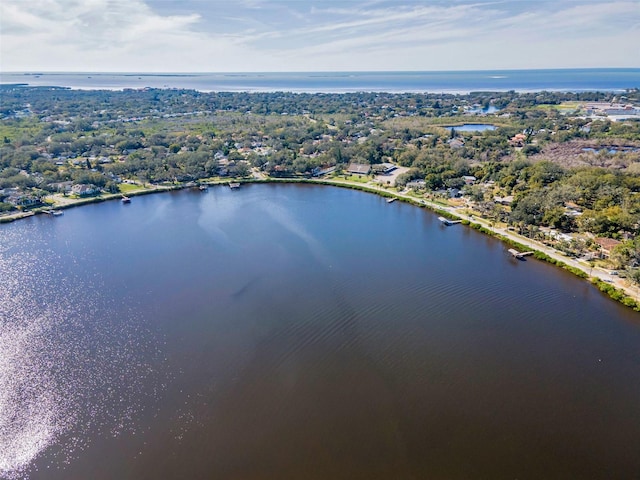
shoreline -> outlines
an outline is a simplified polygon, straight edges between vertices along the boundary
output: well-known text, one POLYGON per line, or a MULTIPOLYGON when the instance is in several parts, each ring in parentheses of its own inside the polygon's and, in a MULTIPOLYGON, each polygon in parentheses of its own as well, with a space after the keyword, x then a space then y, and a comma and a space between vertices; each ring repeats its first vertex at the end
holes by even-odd
MULTIPOLYGON (((582 264, 576 260, 565 256, 555 249, 502 228, 493 227, 486 220, 462 214, 449 206, 445 206, 423 199, 416 199, 409 195, 387 190, 383 187, 364 183, 335 179, 290 178, 261 178, 227 179, 223 181, 203 181, 197 185, 217 186, 226 185, 233 181, 241 184, 262 183, 290 183, 333 186, 371 193, 386 198, 393 198, 418 207, 427 209, 435 214, 459 221, 463 225, 495 238, 508 246, 515 247, 522 251, 528 250, 533 252, 533 257, 559 267, 592 284, 608 297, 640 313, 640 302, 638 298, 640 287, 634 292, 631 288, 616 282, 602 271, 582 264)), ((149 189, 135 190, 124 193, 107 194, 79 199, 64 205, 42 207, 29 211, 7 216, 0 216, 0 225, 40 214, 45 214, 45 210, 64 210, 90 204, 114 200, 121 200, 123 196, 132 197, 195 188, 194 185, 183 185, 163 186, 159 185, 149 189)))
POLYGON ((300 95, 309 94, 344 95, 350 94, 367 93, 388 94, 392 95, 413 94, 470 95, 476 93, 504 93, 512 91, 523 94, 540 92, 579 93, 596 91, 600 92, 623 93, 632 87, 623 88, 617 87, 600 88, 596 87, 583 87, 515 88, 500 87, 494 88, 482 87, 467 89, 455 89, 413 88, 409 89, 365 88, 358 87, 335 89, 253 87, 249 88, 241 87, 213 89, 209 88, 179 87, 165 85, 161 86, 86 86, 39 84, 4 82, 0 82, 0 87, 13 86, 20 86, 26 88, 46 88, 77 91, 100 92, 100 91, 121 92, 128 90, 143 90, 147 89, 162 90, 187 90, 205 94, 230 93, 263 94, 268 93, 275 94, 288 93, 300 95))
POLYGON ((18 85, 28 88, 56 88, 80 91, 113 91, 150 89, 168 89, 191 90, 203 93, 254 93, 335 94, 364 93, 395 94, 430 94, 467 95, 476 92, 508 92, 529 93, 545 91, 550 92, 584 92, 588 91, 621 92, 637 87, 640 71, 637 67, 619 67, 581 68, 492 69, 422 70, 399 70, 387 71, 373 70, 311 71, 307 70, 289 71, 189 72, 173 72, 36 71, 19 71, 3 72, 0 76, 0 87, 18 85))

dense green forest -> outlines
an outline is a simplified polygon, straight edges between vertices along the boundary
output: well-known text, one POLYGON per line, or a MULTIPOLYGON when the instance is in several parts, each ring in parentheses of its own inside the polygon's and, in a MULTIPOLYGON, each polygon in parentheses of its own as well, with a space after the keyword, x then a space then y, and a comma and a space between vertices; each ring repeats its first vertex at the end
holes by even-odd
POLYGON ((368 164, 374 167, 367 179, 373 181, 379 164, 394 164, 404 172, 395 178, 395 188, 413 188, 417 194, 447 199, 461 196, 473 212, 533 236, 544 234, 544 229, 586 237, 558 241, 559 247, 579 255, 590 249, 592 237, 608 237, 622 241, 610 259, 620 268, 640 261, 635 241, 640 221, 640 111, 626 119, 614 119, 604 113, 590 111, 595 104, 639 105, 638 89, 620 93, 584 92, 479 92, 466 95, 361 93, 329 94, 259 93, 203 93, 189 90, 155 89, 112 91, 90 91, 5 85, 0 88, 0 211, 9 212, 36 206, 51 194, 75 195, 119 192, 124 181, 146 185, 194 182, 215 178, 251 176, 255 171, 266 177, 312 177, 331 171, 331 175, 346 175, 350 164, 368 164), (491 124, 495 129, 467 132, 460 124, 491 124))

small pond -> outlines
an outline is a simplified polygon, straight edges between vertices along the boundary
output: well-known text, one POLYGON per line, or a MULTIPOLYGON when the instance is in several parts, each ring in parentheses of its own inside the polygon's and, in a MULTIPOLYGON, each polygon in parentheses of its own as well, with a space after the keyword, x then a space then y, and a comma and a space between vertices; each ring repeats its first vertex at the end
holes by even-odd
POLYGON ((489 130, 490 131, 495 130, 497 127, 491 124, 465 124, 457 126, 447 126, 443 127, 450 130, 454 130, 457 132, 480 132, 489 130))

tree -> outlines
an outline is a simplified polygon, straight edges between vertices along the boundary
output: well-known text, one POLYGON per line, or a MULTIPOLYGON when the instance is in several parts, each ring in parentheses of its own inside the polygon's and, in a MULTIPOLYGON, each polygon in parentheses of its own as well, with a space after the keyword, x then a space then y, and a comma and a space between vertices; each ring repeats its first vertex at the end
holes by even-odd
POLYGON ((238 162, 236 166, 236 175, 242 177, 248 176, 249 175, 251 171, 249 166, 244 162, 238 162))
POLYGON ((12 204, 8 203, 0 202, 0 212, 7 212, 12 210, 15 208, 12 204))
POLYGON ((640 268, 630 268, 630 267, 626 269, 627 277, 631 282, 637 286, 640 286, 640 268))
POLYGON ((545 197, 543 192, 539 191, 534 191, 518 200, 512 208, 510 219, 510 223, 517 223, 521 222, 528 225, 540 224, 544 214, 545 197))
POLYGON ((640 237, 636 238, 636 239, 627 241, 615 246, 611 251, 609 259, 615 268, 624 268, 628 266, 634 267, 640 263, 640 237))

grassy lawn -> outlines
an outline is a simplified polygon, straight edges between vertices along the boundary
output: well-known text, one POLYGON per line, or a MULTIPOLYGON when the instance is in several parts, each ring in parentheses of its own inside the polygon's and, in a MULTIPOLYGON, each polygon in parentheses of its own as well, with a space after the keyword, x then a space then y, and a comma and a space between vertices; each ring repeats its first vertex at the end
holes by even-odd
POLYGON ((119 183, 119 189, 121 193, 128 193, 134 191, 146 190, 146 188, 140 185, 134 184, 125 183, 121 183, 120 185, 119 183))
POLYGON ((541 110, 557 110, 564 113, 576 111, 580 105, 585 102, 580 102, 574 101, 576 102, 564 102, 558 105, 548 104, 536 105, 534 108, 541 110))
POLYGON ((371 180, 368 176, 356 175, 350 175, 345 178, 341 176, 334 177, 338 180, 344 179, 351 182, 363 183, 367 183, 371 180))
POLYGON ((15 121, 9 125, 5 123, 0 124, 0 139, 6 138, 10 141, 14 141, 22 137, 34 136, 41 130, 37 120, 33 118, 26 118, 15 121))
POLYGON ((415 191, 411 189, 409 189, 405 194, 408 196, 421 199, 425 196, 423 194, 415 191))

